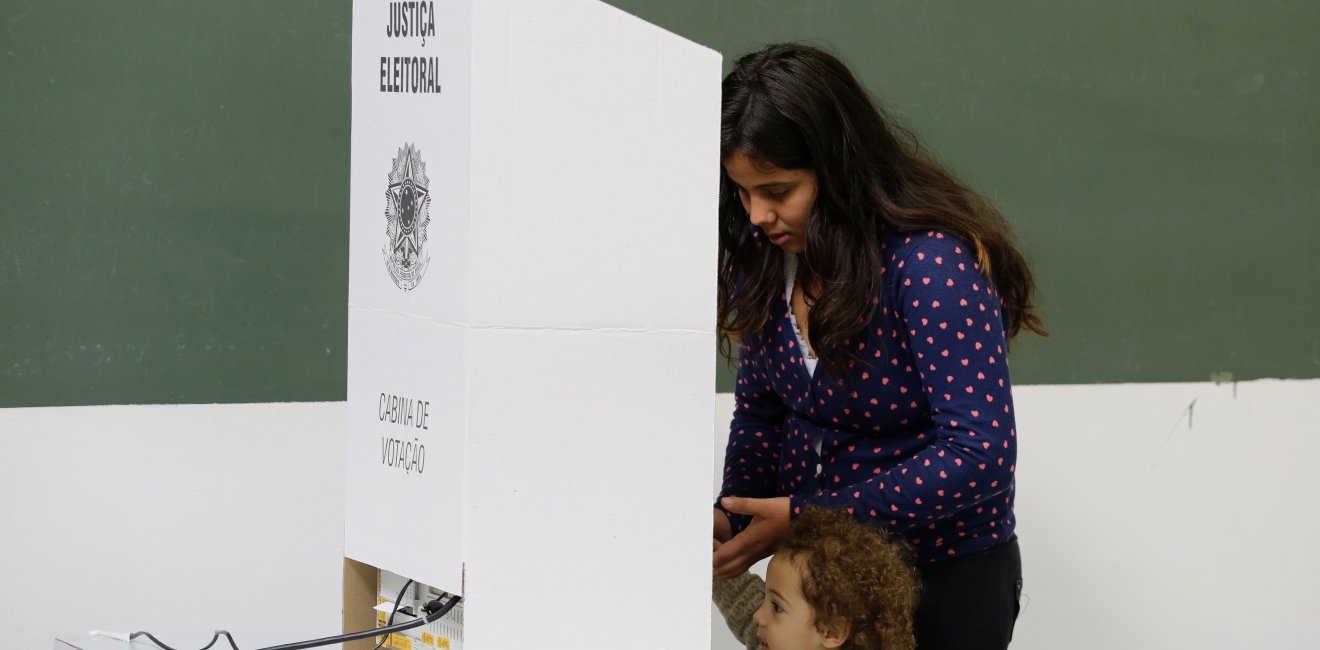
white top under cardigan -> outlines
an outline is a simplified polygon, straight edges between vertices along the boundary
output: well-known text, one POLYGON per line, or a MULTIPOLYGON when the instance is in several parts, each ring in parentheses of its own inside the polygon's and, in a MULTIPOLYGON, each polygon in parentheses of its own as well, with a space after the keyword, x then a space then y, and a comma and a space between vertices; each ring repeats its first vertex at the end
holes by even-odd
POLYGON ((790 253, 784 253, 785 283, 786 287, 785 294, 789 309, 789 319, 806 368, 810 376, 814 376, 818 360, 811 352, 803 336, 792 307, 792 298, 795 286, 795 281, 798 265, 798 255, 790 253))
MULTIPOLYGON (((792 307, 792 301, 798 265, 798 255, 791 253, 784 253, 785 281, 785 294, 788 307, 788 316, 805 366, 810 376, 814 377, 818 361, 815 355, 811 353, 810 349, 803 336, 792 307)), ((823 436, 818 433, 811 442, 818 456, 820 455, 823 436)), ((818 463, 817 472, 822 470, 818 463)))

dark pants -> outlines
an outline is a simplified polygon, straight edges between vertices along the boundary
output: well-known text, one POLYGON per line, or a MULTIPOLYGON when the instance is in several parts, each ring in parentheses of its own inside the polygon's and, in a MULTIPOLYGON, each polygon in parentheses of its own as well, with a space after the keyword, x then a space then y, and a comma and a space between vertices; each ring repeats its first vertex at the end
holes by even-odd
POLYGON ((1022 586, 1020 553, 1016 535, 1006 543, 966 557, 918 566, 922 587, 915 616, 915 633, 918 650, 1005 650, 1009 645, 1019 608, 1019 598, 1022 586))

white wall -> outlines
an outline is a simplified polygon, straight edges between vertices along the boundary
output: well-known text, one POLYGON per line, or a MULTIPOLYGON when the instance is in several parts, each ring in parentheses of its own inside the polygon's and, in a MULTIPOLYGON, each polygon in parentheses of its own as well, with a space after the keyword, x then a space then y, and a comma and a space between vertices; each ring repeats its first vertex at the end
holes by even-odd
POLYGON ((136 406, 0 409, 0 529, 4 530, 0 569, 0 647, 33 649, 50 648, 54 637, 97 629, 115 631, 147 630, 180 650, 200 648, 217 628, 229 629, 244 650, 334 634, 341 629, 344 403, 243 405, 136 406))
MULTIPOLYGON (((0 569, 0 645, 16 648, 46 648, 55 635, 94 630, 150 629, 181 649, 201 647, 215 628, 228 628, 245 649, 333 633, 340 627, 343 502, 343 403, 0 409, 0 518, 4 532, 0 569)), ((1028 386, 1015 389, 1019 415, 1018 515, 1025 566, 1025 604, 1014 649, 1312 648, 1312 621, 1320 601, 1320 560, 1312 547, 1320 535, 1315 497, 1320 496, 1320 428, 1309 412, 1320 400, 1320 380, 1205 384, 1028 386)), ((738 648, 716 618, 714 648, 738 648)), ((720 395, 714 419, 724 428, 732 398, 720 395)))
MULTIPOLYGON (((1320 471, 1320 428, 1313 411, 1320 402, 1320 380, 1290 381, 1265 380, 1221 385, 1205 383, 1052 386, 1025 386, 1014 389, 1018 415, 1019 446, 1017 509, 1024 564, 1024 606, 1015 631, 1014 650, 1316 648, 1315 616, 1320 613, 1320 554, 1314 549, 1320 536, 1320 471)), ((716 614, 713 624, 716 650, 740 648, 716 614)), ((732 397, 719 396, 716 421, 726 427, 732 397)))
POLYGON ((1317 648, 1315 617, 1320 611, 1320 520, 1316 516, 1320 494, 1320 428, 1313 408, 1320 403, 1320 381, 1264 381, 1229 384, 1182 384, 1028 387, 1015 391, 1019 417, 1018 511, 1027 603, 1019 625, 1017 649, 1317 648))

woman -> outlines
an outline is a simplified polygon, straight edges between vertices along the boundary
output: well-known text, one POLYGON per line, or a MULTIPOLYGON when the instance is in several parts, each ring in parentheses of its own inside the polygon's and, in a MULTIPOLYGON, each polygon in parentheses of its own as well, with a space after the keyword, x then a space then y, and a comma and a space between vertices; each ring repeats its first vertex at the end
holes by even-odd
POLYGON ((798 44, 780 44, 743 57, 724 81, 721 144, 723 166, 720 217, 719 325, 726 355, 737 337, 740 357, 721 501, 715 510, 715 577, 732 578, 771 552, 793 518, 808 506, 847 508, 855 519, 900 533, 915 550, 924 586, 916 614, 916 638, 920 650, 1007 647, 1016 616, 1022 576, 1013 518, 1015 426, 1006 358, 1007 340, 1023 329, 1045 333, 1031 303, 1034 282, 1004 220, 992 207, 925 156, 888 121, 846 67, 826 52, 798 44))

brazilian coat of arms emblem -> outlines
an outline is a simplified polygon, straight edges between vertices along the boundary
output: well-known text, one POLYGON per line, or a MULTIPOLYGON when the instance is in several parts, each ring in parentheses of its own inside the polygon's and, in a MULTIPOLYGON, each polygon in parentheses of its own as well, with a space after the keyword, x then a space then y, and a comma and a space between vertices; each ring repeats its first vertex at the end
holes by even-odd
POLYGON ((382 251, 388 273, 399 288, 406 291, 413 289, 420 283, 431 260, 425 248, 430 217, 429 213, 430 201, 429 180, 417 149, 409 142, 401 148, 393 162, 386 191, 386 241, 382 251))

